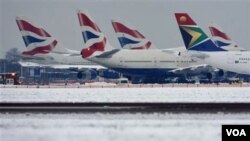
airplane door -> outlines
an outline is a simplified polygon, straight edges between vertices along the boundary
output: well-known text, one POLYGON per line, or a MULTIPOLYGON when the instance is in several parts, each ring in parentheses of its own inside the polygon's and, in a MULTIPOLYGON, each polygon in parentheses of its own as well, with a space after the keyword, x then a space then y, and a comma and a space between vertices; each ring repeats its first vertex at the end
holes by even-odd
POLYGON ((120 63, 119 61, 119 67, 123 67, 124 65, 124 61, 122 57, 119 58, 120 63))
POLYGON ((235 63, 235 59, 234 55, 230 54, 228 54, 227 57, 227 64, 234 64, 235 63))
POLYGON ((180 58, 182 57, 178 56, 176 58, 176 65, 177 67, 181 67, 181 59, 180 58))
POLYGON ((159 66, 158 65, 158 62, 156 57, 154 57, 154 62, 153 62, 155 67, 159 66))

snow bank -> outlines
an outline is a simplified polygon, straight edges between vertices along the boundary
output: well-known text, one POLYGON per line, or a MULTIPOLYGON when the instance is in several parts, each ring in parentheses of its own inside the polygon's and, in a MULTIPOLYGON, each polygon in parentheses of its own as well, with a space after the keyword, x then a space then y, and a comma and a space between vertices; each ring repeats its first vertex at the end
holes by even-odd
POLYGON ((197 87, 179 87, 175 88, 169 87, 167 88, 0 88, 0 102, 250 102, 250 88, 248 87, 197 87))

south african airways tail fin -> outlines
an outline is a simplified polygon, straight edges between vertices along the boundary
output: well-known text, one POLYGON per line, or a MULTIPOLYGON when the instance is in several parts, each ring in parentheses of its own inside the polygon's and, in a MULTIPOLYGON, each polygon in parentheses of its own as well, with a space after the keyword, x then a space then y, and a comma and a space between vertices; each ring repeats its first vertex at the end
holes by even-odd
POLYGON ((208 52, 217 51, 226 51, 223 49, 218 47, 204 32, 193 20, 187 13, 176 13, 175 16, 184 42, 185 46, 187 50, 204 51, 210 51, 208 52))

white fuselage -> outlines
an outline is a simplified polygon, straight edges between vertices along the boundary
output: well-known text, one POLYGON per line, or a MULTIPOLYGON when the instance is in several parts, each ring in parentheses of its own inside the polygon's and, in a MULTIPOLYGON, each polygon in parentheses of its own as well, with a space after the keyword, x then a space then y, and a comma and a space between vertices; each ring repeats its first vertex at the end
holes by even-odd
POLYGON ((176 53, 170 53, 169 50, 152 49, 150 50, 126 50, 124 49, 120 50, 109 57, 104 57, 100 58, 96 57, 89 58, 89 60, 93 61, 99 64, 126 74, 137 75, 151 75, 152 77, 157 75, 159 76, 163 76, 165 72, 166 76, 168 73, 168 71, 180 68, 184 68, 193 66, 201 64, 204 64, 201 62, 197 62, 197 60, 193 60, 186 51, 183 51, 183 49, 177 49, 177 48, 172 50, 172 51, 176 51, 176 53), (180 51, 181 55, 178 55, 180 51))
POLYGON ((22 61, 22 63, 24 66, 31 61, 32 62, 39 64, 41 66, 55 68, 62 69, 75 68, 79 69, 92 68, 101 69, 105 68, 101 66, 82 58, 81 55, 76 56, 72 56, 61 54, 53 53, 49 53, 47 54, 35 55, 33 58, 35 59, 27 59, 22 61), (28 63, 25 63, 26 62, 28 63))
POLYGON ((241 51, 243 52, 237 51, 234 51, 230 52, 202 52, 208 55, 208 57, 206 57, 204 61, 208 64, 214 67, 225 70, 235 72, 241 74, 250 74, 250 52, 248 51, 241 51))

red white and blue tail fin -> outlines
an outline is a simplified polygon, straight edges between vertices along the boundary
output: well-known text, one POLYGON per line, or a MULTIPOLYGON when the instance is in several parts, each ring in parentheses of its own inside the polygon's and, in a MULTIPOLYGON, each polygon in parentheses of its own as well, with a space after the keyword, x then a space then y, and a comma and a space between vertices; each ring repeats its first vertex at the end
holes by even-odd
POLYGON ((238 47, 238 46, 219 26, 215 24, 211 24, 209 27, 209 29, 211 33, 213 42, 217 45, 217 46, 229 51, 240 51, 245 50, 245 49, 238 47))
POLYGON ((56 46, 58 43, 58 41, 51 37, 52 36, 43 29, 43 28, 36 26, 32 23, 27 20, 24 20, 24 18, 17 17, 16 20, 18 26, 27 49, 27 51, 24 51, 23 54, 26 55, 46 54, 50 53, 56 46))
POLYGON ((59 42, 54 38, 44 29, 36 24, 35 24, 29 20, 27 20, 24 18, 17 17, 16 20, 16 22, 18 26, 20 31, 27 50, 21 53, 24 55, 28 55, 32 56, 38 54, 47 54, 53 52, 53 53, 64 54, 74 54, 78 53, 79 55, 79 52, 67 49, 61 46, 59 42))
POLYGON ((131 25, 120 20, 115 19, 117 20, 112 20, 112 24, 115 31, 118 39, 122 48, 125 49, 149 49, 156 48, 152 43, 151 41, 150 41, 144 36, 135 28, 131 25))
POLYGON ((82 33, 83 39, 85 43, 85 47, 82 49, 81 54, 83 58, 88 58, 96 56, 101 54, 104 53, 104 52, 112 49, 112 47, 109 43, 107 39, 98 26, 94 21, 87 11, 78 11, 78 17, 82 33))
POLYGON ((224 49, 220 48, 214 44, 214 42, 210 39, 208 37, 203 31, 193 20, 187 13, 176 13, 175 15, 183 40, 187 50, 206 51, 225 51, 224 49))

